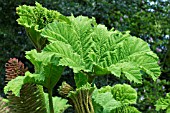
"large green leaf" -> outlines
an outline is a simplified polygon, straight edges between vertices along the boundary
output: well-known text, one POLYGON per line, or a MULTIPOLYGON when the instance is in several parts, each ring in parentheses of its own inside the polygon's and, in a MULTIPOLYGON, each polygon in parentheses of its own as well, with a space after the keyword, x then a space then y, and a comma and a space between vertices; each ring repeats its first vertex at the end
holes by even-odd
MULTIPOLYGON (((59 22, 54 22, 50 24, 48 24, 46 28, 45 28, 41 34, 43 36, 47 38, 50 42, 61 41, 65 43, 66 44, 70 45, 72 47, 69 47, 70 51, 72 51, 77 54, 80 55, 80 60, 84 60, 82 61, 85 62, 82 66, 86 67, 86 70, 89 71, 91 71, 89 69, 92 63, 89 63, 90 59, 89 61, 88 53, 92 50, 90 49, 94 46, 93 41, 91 35, 91 34, 93 31, 92 25, 95 25, 95 21, 94 19, 90 19, 86 17, 80 16, 76 18, 72 16, 70 18, 71 22, 72 23, 68 25, 67 23, 59 22)), ((55 48, 53 48, 54 50, 55 52, 55 48)), ((73 69, 75 68, 73 67, 72 67, 73 69)), ((71 54, 70 56, 72 56, 71 54)), ((77 60, 76 58, 75 60, 77 60)), ((69 50, 68 51, 69 53, 69 50)))
POLYGON ((110 93, 112 92, 98 93, 94 91, 93 94, 92 98, 94 99, 94 103, 92 103, 96 105, 96 106, 93 107, 97 107, 97 105, 95 104, 98 104, 103 107, 103 111, 101 112, 106 113, 110 113, 111 111, 111 110, 121 107, 122 105, 120 101, 116 101, 113 97, 114 96, 110 93))
POLYGON ((72 46, 72 50, 73 48, 74 52, 76 52, 82 56, 80 57, 86 58, 90 49, 93 45, 93 42, 91 36, 90 36, 93 31, 92 26, 93 25, 95 25, 95 21, 94 19, 90 19, 86 17, 82 16, 78 16, 76 19, 74 16, 71 16, 70 19, 71 23, 69 24, 61 22, 54 22, 50 24, 48 24, 41 34, 43 36, 47 38, 51 42, 57 41, 55 40, 61 41, 72 46))
POLYGON ((8 83, 5 87, 4 89, 4 93, 7 94, 10 90, 13 95, 14 93, 14 95, 19 97, 20 95, 20 91, 24 84, 31 83, 36 83, 42 85, 45 78, 42 76, 38 74, 31 74, 30 72, 26 72, 25 76, 19 76, 14 79, 13 79, 10 81, 8 83))
POLYGON ((115 113, 119 112, 126 113, 140 113, 137 109, 129 106, 131 104, 135 104, 137 99, 137 92, 129 85, 125 84, 121 85, 122 84, 118 84, 113 87, 109 86, 107 86, 103 87, 94 91, 92 96, 93 100, 94 109, 99 113, 115 113), (134 109, 129 109, 132 108, 134 109))
POLYGON ((48 88, 53 88, 58 81, 64 69, 64 67, 60 65, 59 64, 60 57, 56 56, 55 54, 51 54, 43 52, 41 53, 37 53, 36 50, 33 50, 26 53, 26 58, 30 60, 35 66, 36 69, 38 69, 38 72, 36 73, 40 74, 41 77, 44 77, 43 86, 47 87, 48 88))
POLYGON ((94 50, 96 52, 91 53, 91 57, 94 62, 95 60, 95 64, 94 68, 96 75, 100 75, 107 74, 110 72, 116 76, 121 77, 119 76, 123 73, 130 81, 134 81, 135 82, 140 83, 142 79, 141 74, 141 70, 145 72, 150 75, 155 80, 160 74, 160 69, 157 63, 158 58, 150 49, 147 43, 140 39, 135 37, 130 36, 128 33, 123 34, 117 31, 111 32, 113 31, 107 31, 106 27, 99 25, 96 29, 97 32, 94 35, 95 42, 97 46, 94 50), (100 38, 101 36, 106 38, 104 41, 103 38, 100 38), (97 39, 95 38, 98 37, 97 39))
POLYGON ((130 81, 134 81, 135 82, 140 83, 142 78, 140 72, 141 70, 145 72, 150 75, 155 80, 160 74, 160 69, 157 63, 158 59, 158 58, 150 49, 147 43, 140 39, 135 37, 133 37, 127 34, 122 34, 118 31, 114 32, 110 31, 111 32, 107 31, 106 27, 99 25, 96 29, 93 38, 96 44, 94 51, 91 56, 93 56, 90 58, 94 61, 92 62, 96 65, 94 67, 96 75, 100 75, 107 74, 110 72, 116 76, 121 77, 119 76, 123 73, 130 81), (121 39, 115 38, 117 35, 118 37, 122 36, 122 38, 121 39), (105 37, 104 39, 101 37, 105 37))
POLYGON ((34 65, 35 73, 41 73, 43 70, 43 66, 49 64, 47 63, 51 63, 58 64, 59 63, 60 57, 56 57, 54 53, 53 54, 49 53, 51 54, 47 53, 43 52, 45 53, 36 53, 38 52, 34 49, 30 51, 28 51, 26 52, 26 56, 25 57, 29 60, 30 60, 33 65, 34 65))
POLYGON ((124 33, 124 34, 118 31, 108 31, 104 25, 97 25, 94 23, 94 19, 89 19, 86 17, 81 16, 75 17, 71 16, 69 18, 71 22, 70 24, 65 23, 61 22, 55 22, 48 24, 46 28, 43 31, 41 35, 47 38, 51 42, 44 50, 44 51, 57 54, 58 57, 62 57, 62 60, 60 60, 60 64, 73 68, 74 72, 78 73, 81 69, 85 72, 90 72, 91 74, 100 75, 113 74, 119 78, 123 73, 130 81, 133 81, 137 83, 141 83, 142 77, 141 71, 145 72, 149 75, 155 80, 160 74, 160 68, 157 63, 158 57, 150 49, 147 43, 140 39, 129 35, 129 32, 124 33))
MULTIPOLYGON (((125 74, 125 76, 131 80, 138 82, 142 81, 141 80, 141 76, 140 71, 141 70, 145 72, 153 78, 153 80, 157 80, 156 79, 160 74, 160 68, 157 63, 158 57, 151 51, 150 50, 147 44, 147 43, 140 39, 135 37, 130 37, 128 38, 117 45, 117 47, 114 52, 115 52, 114 59, 118 59, 113 61, 117 63, 115 63, 111 65, 108 69, 109 70, 113 70, 112 73, 114 73, 114 69, 115 67, 119 67, 118 71, 119 70, 121 70, 121 72, 125 74)), ((117 76, 121 76, 119 75, 117 74, 117 76)))

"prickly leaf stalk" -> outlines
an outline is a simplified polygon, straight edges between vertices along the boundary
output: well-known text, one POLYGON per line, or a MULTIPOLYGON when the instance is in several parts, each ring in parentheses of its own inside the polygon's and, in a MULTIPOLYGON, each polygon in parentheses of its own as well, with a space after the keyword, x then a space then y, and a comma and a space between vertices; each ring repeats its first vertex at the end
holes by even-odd
POLYGON ((77 89, 75 90, 77 91, 70 91, 70 94, 69 92, 68 96, 72 101, 74 105, 76 113, 95 113, 94 110, 92 103, 92 94, 95 88, 93 86, 92 88, 90 84, 87 84, 77 89))

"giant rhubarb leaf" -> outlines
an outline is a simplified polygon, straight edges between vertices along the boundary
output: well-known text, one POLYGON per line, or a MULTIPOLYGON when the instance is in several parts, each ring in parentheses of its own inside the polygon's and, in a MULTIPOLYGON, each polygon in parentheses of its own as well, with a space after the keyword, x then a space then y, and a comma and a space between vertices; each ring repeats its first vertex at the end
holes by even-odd
POLYGON ((80 16, 76 17, 72 16, 68 18, 71 20, 70 24, 59 22, 55 22, 48 24, 46 28, 43 31, 41 35, 47 38, 51 43, 45 47, 44 52, 55 53, 59 58, 61 56, 60 65, 64 65, 73 68, 74 72, 77 73, 80 71, 83 71, 91 74, 92 75, 98 75, 113 74, 119 78, 123 73, 130 81, 133 81, 137 83, 141 83, 142 77, 141 70, 149 75, 155 80, 160 74, 160 68, 157 63, 158 59, 157 55, 152 52, 149 47, 148 44, 141 39, 134 37, 130 36, 129 32, 124 33, 124 34, 118 31, 112 31, 114 30, 108 31, 104 25, 96 25, 94 18, 90 19, 86 17, 80 16))

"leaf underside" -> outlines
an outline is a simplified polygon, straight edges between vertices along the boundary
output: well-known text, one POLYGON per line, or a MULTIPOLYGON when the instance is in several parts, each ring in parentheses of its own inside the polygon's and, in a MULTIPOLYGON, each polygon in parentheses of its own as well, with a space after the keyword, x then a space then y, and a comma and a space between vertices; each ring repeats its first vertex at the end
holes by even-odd
POLYGON ((9 105, 11 112, 12 113, 47 113, 45 105, 45 102, 42 90, 42 87, 40 87, 34 84, 27 84, 23 85, 23 86, 20 91, 20 97, 17 97, 11 93, 11 94, 9 93, 8 97, 9 101, 9 105))
MULTIPOLYGON (((48 94, 44 93, 42 88, 43 87, 32 84, 24 84, 20 91, 20 97, 18 97, 12 94, 12 93, 8 95, 9 103, 10 112, 13 113, 50 113, 49 108, 48 94)), ((53 101, 54 109, 55 113, 63 113, 70 105, 67 104, 67 100, 66 99, 62 99, 59 97, 53 97, 53 101)))
MULTIPOLYGON (((64 67, 60 65, 59 64, 59 59, 60 59, 58 56, 57 58, 55 54, 53 54, 37 53, 36 50, 33 50, 26 52, 26 58, 30 60, 34 65, 35 69, 35 73, 39 74, 39 80, 40 78, 39 82, 40 80, 41 82, 40 84, 47 88, 53 88, 56 84, 60 78, 62 73, 64 69, 64 67), (41 79, 45 79, 43 80, 42 81, 41 79)), ((33 75, 35 74, 31 74, 29 75, 33 75)), ((36 77, 37 79, 38 79, 38 77, 36 77)))

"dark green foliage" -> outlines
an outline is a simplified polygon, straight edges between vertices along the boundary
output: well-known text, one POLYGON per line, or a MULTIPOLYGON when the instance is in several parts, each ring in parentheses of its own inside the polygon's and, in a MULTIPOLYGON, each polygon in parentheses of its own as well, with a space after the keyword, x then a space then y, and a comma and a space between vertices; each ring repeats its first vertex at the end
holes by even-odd
MULTIPOLYGON (((170 82, 166 80, 161 80, 159 79, 156 81, 155 82, 149 79, 148 77, 144 76, 145 80, 144 79, 143 84, 139 84, 137 85, 133 84, 132 86, 136 89, 138 93, 138 97, 137 102, 138 104, 136 105, 139 109, 141 112, 151 113, 155 113, 156 111, 156 107, 153 105, 155 105, 157 100, 160 98, 165 96, 165 92, 166 92, 170 91, 170 89, 168 87, 170 84, 170 82)), ((161 113, 165 113, 160 110, 159 112, 161 113)))
POLYGON ((170 104, 170 93, 167 93, 165 97, 166 98, 161 98, 156 101, 156 105, 154 106, 156 106, 156 110, 158 111, 162 110, 161 109, 165 111, 166 109, 166 113, 169 113, 170 111, 170 106, 169 108, 170 104))

